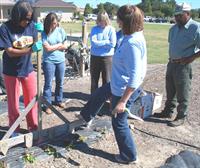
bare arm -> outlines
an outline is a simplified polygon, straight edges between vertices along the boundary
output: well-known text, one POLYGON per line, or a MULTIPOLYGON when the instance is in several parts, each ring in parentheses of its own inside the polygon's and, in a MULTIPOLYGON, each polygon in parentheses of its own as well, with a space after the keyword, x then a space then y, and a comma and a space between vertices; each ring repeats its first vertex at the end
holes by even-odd
POLYGON ((43 45, 44 50, 48 52, 55 51, 55 50, 59 50, 59 48, 64 44, 60 43, 53 45, 51 45, 47 42, 46 41, 43 45))
POLYGON ((31 48, 18 49, 11 47, 6 49, 5 50, 10 57, 20 57, 24 55, 28 54, 32 52, 31 48))
POLYGON ((68 47, 67 41, 64 41, 62 45, 57 49, 61 50, 66 50, 68 47))
POLYGON ((198 51, 198 52, 189 57, 179 59, 181 60, 179 61, 183 64, 187 64, 192 62, 196 59, 200 57, 200 51, 198 51))

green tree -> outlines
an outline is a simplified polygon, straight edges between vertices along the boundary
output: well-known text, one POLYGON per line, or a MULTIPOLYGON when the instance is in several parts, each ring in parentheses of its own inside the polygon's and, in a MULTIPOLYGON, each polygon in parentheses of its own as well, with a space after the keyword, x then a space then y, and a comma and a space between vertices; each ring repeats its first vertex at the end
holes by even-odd
POLYGON ((161 11, 164 15, 165 17, 169 17, 173 16, 174 10, 174 8, 170 5, 166 3, 167 4, 163 4, 161 10, 161 11))
POLYGON ((153 16, 157 17, 155 18, 164 17, 164 14, 159 10, 155 11, 153 11, 153 16))
POLYGON ((198 10, 197 8, 198 18, 200 18, 200 7, 198 10))
POLYGON ((176 1, 174 0, 166 0, 166 4, 167 4, 173 8, 175 9, 176 3, 176 1))
POLYGON ((109 2, 105 2, 107 3, 104 3, 104 8, 106 12, 107 12, 110 17, 111 17, 115 16, 119 7, 119 6, 116 5, 109 2))
POLYGON ((143 9, 145 13, 152 13, 152 9, 151 2, 150 0, 144 0, 143 8, 145 9, 143 9))
POLYGON ((141 9, 143 10, 146 15, 153 15, 151 14, 158 16, 156 15, 160 15, 163 16, 168 17, 173 15, 175 9, 176 1, 174 0, 142 0, 142 3, 138 4, 137 6, 141 9))
POLYGON ((93 10, 91 6, 90 8, 90 4, 88 2, 85 7, 84 14, 85 17, 87 14, 91 14, 93 10))
POLYGON ((163 2, 160 0, 151 0, 152 10, 153 11, 159 11, 161 9, 162 5, 163 2))
POLYGON ((101 12, 105 11, 103 3, 101 3, 97 5, 97 9, 98 13, 101 12))
POLYGON ((198 10, 191 10, 191 16, 194 20, 194 18, 198 18, 199 16, 198 10))

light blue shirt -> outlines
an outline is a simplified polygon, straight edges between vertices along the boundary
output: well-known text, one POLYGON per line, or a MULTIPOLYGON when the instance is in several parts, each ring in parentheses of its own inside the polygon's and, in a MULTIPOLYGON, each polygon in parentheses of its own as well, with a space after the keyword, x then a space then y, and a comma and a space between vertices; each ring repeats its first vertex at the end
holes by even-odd
POLYGON ((177 59, 190 56, 194 54, 200 47, 200 24, 197 22, 191 19, 184 25, 185 26, 180 27, 176 24, 170 29, 169 34, 168 40, 169 44, 169 57, 172 59, 177 59))
MULTIPOLYGON (((47 42, 51 45, 54 45, 59 43, 63 43, 65 40, 66 42, 67 36, 63 28, 57 27, 56 27, 54 31, 50 34, 47 36, 45 32, 42 33, 42 39, 43 45, 46 41, 47 42)), ((43 51, 43 62, 53 63, 57 64, 55 63, 60 63, 65 61, 65 52, 63 51, 57 50, 48 52, 44 50, 43 51)))
POLYGON ((91 55, 94 56, 113 56, 114 54, 114 48, 116 44, 116 34, 115 29, 111 26, 109 25, 104 28, 101 27, 97 25, 92 28, 90 36, 91 48, 91 55))
POLYGON ((119 48, 117 47, 120 46, 120 44, 123 38, 123 34, 122 30, 118 30, 120 31, 116 32, 117 42, 115 48, 115 49, 119 48))
POLYGON ((142 83, 146 74, 147 66, 147 55, 146 42, 143 35, 143 34, 142 30, 141 32, 137 32, 132 34, 133 35, 124 36, 124 37, 120 45, 117 49, 113 57, 112 68, 111 89, 112 93, 116 96, 122 96, 127 86, 131 88, 138 89, 139 87, 142 83))

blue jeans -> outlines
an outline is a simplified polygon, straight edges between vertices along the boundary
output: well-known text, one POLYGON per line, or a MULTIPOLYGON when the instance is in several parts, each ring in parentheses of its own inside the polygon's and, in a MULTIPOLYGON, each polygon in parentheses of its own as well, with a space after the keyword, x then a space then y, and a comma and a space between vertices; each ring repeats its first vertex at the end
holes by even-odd
POLYGON ((107 83, 105 84, 99 88, 94 91, 91 95, 89 100, 85 105, 81 111, 80 113, 82 117, 83 117, 86 122, 88 122, 96 116, 107 99, 108 100, 111 96, 111 92, 110 83, 107 83))
POLYGON ((43 97, 50 103, 51 103, 52 89, 52 83, 54 76, 55 78, 56 85, 55 90, 55 103, 59 103, 62 102, 63 98, 63 84, 64 80, 65 66, 65 62, 60 63, 56 64, 44 62, 43 65, 43 69, 44 73, 45 81, 43 92, 43 97))
MULTIPOLYGON (((127 118, 128 118, 128 113, 126 112, 122 113, 119 113, 116 118, 113 115, 112 120, 112 124, 115 136, 118 146, 120 153, 120 157, 125 161, 132 161, 136 160, 136 156, 137 154, 136 150, 136 146, 130 129, 129 126, 127 118)), ((120 97, 113 95, 112 96, 112 109, 114 109, 118 103, 121 97, 120 97)), ((126 107, 129 108, 131 104, 133 99, 131 97, 127 103, 126 107)))
MULTIPOLYGON (((103 85, 97 89, 90 95, 90 99, 89 100, 84 106, 80 113, 82 117, 83 117, 86 122, 88 122, 92 119, 98 114, 105 102, 107 100, 112 97, 111 89, 110 84, 110 82, 103 85)), ((135 101, 138 98, 142 91, 142 88, 138 88, 130 98, 130 101, 129 99, 128 104, 135 101)), ((129 104, 128 107, 130 106, 129 104)))
MULTIPOLYGON (((136 147, 131 133, 127 119, 128 117, 128 113, 124 112, 126 113, 122 113, 118 114, 116 118, 112 117, 112 124, 115 135, 119 149, 121 158, 125 160, 126 161, 132 161, 136 160, 136 155, 137 155, 136 151, 136 147)), ((83 108, 80 113, 86 122, 88 122, 96 116, 107 99, 112 97, 112 109, 114 109, 121 97, 116 96, 112 95, 110 85, 110 83, 108 83, 97 89, 92 93, 90 98, 83 108)), ((127 108, 130 108, 131 104, 137 99, 143 89, 139 88, 132 94, 126 105, 127 108)))

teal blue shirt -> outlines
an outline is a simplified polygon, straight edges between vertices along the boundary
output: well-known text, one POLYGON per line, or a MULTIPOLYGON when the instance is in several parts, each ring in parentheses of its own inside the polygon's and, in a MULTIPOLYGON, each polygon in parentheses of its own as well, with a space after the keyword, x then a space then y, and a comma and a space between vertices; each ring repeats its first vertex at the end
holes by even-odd
MULTIPOLYGON (((45 32, 42 33, 42 40, 43 44, 46 42, 50 43, 48 44, 50 45, 54 45, 60 43, 64 43, 62 42, 66 41, 66 37, 67 37, 65 32, 64 29, 60 28, 61 27, 56 27, 56 28, 51 34, 47 36, 45 32)), ((44 49, 43 52, 43 62, 53 63, 57 64, 55 63, 60 63, 65 61, 65 52, 63 51, 57 50, 49 52, 46 52, 44 49)))
POLYGON ((185 26, 180 27, 176 24, 170 29, 169 34, 168 40, 169 44, 169 57, 172 59, 176 59, 186 57, 188 57, 192 55, 199 49, 200 49, 200 24, 197 22, 191 19, 184 25, 185 26))

